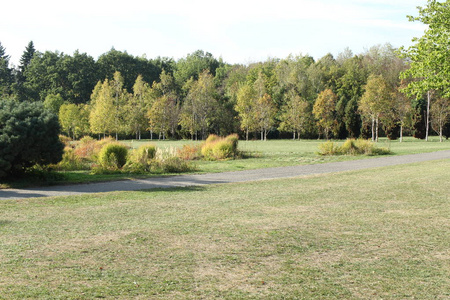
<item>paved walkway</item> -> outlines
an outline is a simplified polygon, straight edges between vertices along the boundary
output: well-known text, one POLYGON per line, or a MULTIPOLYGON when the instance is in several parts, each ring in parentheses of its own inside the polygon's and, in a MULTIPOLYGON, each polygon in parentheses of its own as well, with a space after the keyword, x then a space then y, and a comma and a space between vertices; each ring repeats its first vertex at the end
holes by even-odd
POLYGON ((379 157, 350 161, 309 165, 261 169, 232 172, 217 173, 193 175, 185 175, 156 178, 129 180, 99 183, 71 185, 57 186, 23 189, 0 189, 0 199, 19 199, 35 197, 45 197, 71 195, 117 191, 131 191, 147 189, 195 186, 213 184, 265 180, 280 178, 286 178, 319 174, 340 172, 389 166, 435 160, 450 159, 450 150, 411 155, 379 157))

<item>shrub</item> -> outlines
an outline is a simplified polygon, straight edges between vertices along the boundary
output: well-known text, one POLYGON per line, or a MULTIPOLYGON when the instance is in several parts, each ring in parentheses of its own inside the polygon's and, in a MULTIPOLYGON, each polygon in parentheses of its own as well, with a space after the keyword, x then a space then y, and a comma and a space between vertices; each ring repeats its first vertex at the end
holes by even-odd
POLYGON ((212 154, 215 159, 220 160, 224 159, 231 158, 234 156, 233 145, 232 141, 226 140, 220 140, 215 143, 214 144, 212 148, 212 154))
POLYGON ((215 142, 210 142, 212 143, 205 143, 201 148, 201 154, 203 157, 204 158, 208 160, 215 160, 215 159, 213 155, 213 148, 215 144, 215 142))
POLYGON ((335 143, 331 141, 327 141, 327 142, 320 144, 319 145, 319 154, 322 155, 334 155, 338 154, 338 147, 335 143))
POLYGON ((169 158, 168 158, 161 162, 159 162, 159 166, 164 173, 176 173, 187 172, 193 169, 193 167, 186 161, 178 157, 174 156, 169 158))
POLYGON ((222 138, 214 134, 210 134, 206 140, 205 142, 208 144, 208 143, 212 143, 221 139, 222 138))
POLYGON ((41 103, 37 102, 17 102, 9 100, 0 100, 0 177, 16 173, 23 173, 26 169, 35 165, 43 166, 57 163, 62 159, 64 144, 59 140, 60 128, 57 116, 45 109, 41 103))
POLYGON ((361 150, 361 149, 357 147, 354 139, 347 139, 344 143, 343 145, 338 148, 338 153, 341 154, 356 155, 360 154, 364 154, 364 150, 362 153, 361 150))
POLYGON ((231 134, 226 137, 226 140, 232 143, 232 147, 234 155, 236 155, 238 152, 238 142, 239 138, 238 134, 231 134))
POLYGON ((341 147, 332 142, 328 141, 319 145, 319 154, 322 155, 381 155, 385 155, 391 153, 388 149, 376 147, 372 141, 361 139, 356 140, 354 139, 347 139, 341 147))
POLYGON ((126 165, 125 166, 128 171, 140 173, 146 172, 150 172, 153 164, 152 163, 156 153, 156 148, 153 144, 141 145, 138 149, 133 150, 126 165))
POLYGON ((201 156, 201 145, 185 145, 180 149, 178 149, 178 151, 177 156, 185 160, 192 160, 199 159, 201 156))
POLYGON ((141 162, 146 162, 150 160, 154 159, 156 152, 156 148, 155 146, 151 144, 146 144, 148 145, 143 145, 136 149, 134 155, 135 153, 135 160, 141 162))
POLYGON ((117 170, 122 168, 126 164, 127 160, 128 149, 125 145, 118 143, 109 143, 104 146, 100 151, 98 157, 98 162, 101 168, 109 170, 117 170))
POLYGON ((81 158, 76 155, 74 150, 71 146, 66 146, 64 149, 64 153, 62 159, 58 164, 53 167, 58 170, 62 170, 66 171, 79 170, 89 169, 89 165, 88 167, 85 163, 84 164, 81 158))
POLYGON ((99 141, 89 136, 84 136, 86 137, 81 138, 75 148, 75 154, 82 159, 88 161, 94 162, 98 160, 98 155, 101 149, 107 144, 116 142, 112 137, 103 138, 99 141))
POLYGON ((178 152, 176 148, 171 147, 169 148, 163 148, 165 149, 158 148, 155 155, 154 166, 155 170, 153 171, 158 171, 166 173, 173 173, 186 172, 194 169, 194 167, 188 162, 184 160, 178 156, 178 152))
POLYGON ((359 154, 370 155, 372 155, 373 150, 377 148, 372 144, 374 143, 370 141, 365 139, 358 139, 354 141, 355 145, 359 150, 359 154))
POLYGON ((235 135, 230 135, 224 138, 221 138, 215 135, 210 135, 204 144, 203 144, 201 149, 201 153, 204 158, 208 160, 218 160, 229 159, 237 156, 238 152, 237 148, 238 142, 238 135, 234 134, 235 135))
POLYGON ((59 138, 62 143, 66 146, 70 146, 72 141, 72 139, 71 138, 64 135, 59 135, 59 138))

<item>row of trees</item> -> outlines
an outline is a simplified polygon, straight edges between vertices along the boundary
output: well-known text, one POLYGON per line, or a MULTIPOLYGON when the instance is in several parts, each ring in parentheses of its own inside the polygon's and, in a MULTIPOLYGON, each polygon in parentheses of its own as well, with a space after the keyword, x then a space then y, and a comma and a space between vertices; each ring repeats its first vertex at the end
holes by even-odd
POLYGON ((429 0, 428 8, 418 10, 422 17, 412 18, 430 25, 425 38, 417 39, 417 45, 398 51, 388 44, 371 48, 363 53, 355 55, 348 49, 334 57, 329 54, 317 60, 307 55, 289 56, 283 59, 272 59, 247 65, 230 65, 206 52, 199 50, 177 61, 165 58, 148 59, 112 49, 95 60, 88 55, 76 52, 72 55, 48 51, 44 53, 35 50, 32 42, 27 46, 18 67, 10 67, 5 48, 0 45, 0 93, 3 98, 12 98, 18 101, 42 102, 59 116, 62 127, 70 135, 76 137, 85 134, 135 135, 139 139, 144 132, 151 132, 160 136, 204 138, 210 133, 224 135, 239 131, 245 138, 254 137, 262 138, 290 135, 294 138, 311 138, 320 136, 329 138, 370 137, 375 140, 383 133, 394 139, 402 134, 404 129, 420 138, 428 138, 428 123, 442 136, 448 134, 449 99, 448 77, 443 73, 448 62, 444 36, 448 35, 447 6, 429 0))

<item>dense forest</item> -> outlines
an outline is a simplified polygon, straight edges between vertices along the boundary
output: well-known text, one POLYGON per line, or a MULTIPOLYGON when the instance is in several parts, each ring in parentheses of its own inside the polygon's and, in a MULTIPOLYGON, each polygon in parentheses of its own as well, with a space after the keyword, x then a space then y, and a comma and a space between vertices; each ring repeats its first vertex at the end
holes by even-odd
MULTIPOLYGON (((401 91, 411 79, 400 79, 400 74, 409 68, 406 60, 398 55, 398 51, 388 44, 375 46, 358 55, 347 49, 335 57, 329 54, 317 60, 308 55, 291 55, 285 58, 269 58, 265 61, 252 63, 247 65, 229 64, 207 52, 199 50, 178 60, 162 57, 152 59, 134 56, 113 48, 96 59, 87 54, 76 52, 71 55, 54 51, 39 52, 31 41, 25 48, 19 66, 12 66, 6 48, 0 43, 0 98, 18 101, 42 102, 45 108, 57 115, 64 133, 74 138, 89 135, 100 137, 107 135, 123 138, 181 138, 204 139, 211 133, 223 136, 232 133, 239 133, 241 138, 252 139, 281 138, 335 138, 360 137, 376 139, 385 135, 392 139, 408 134, 420 138, 425 138, 427 102, 426 94, 410 97, 401 91)), ((435 95, 439 102, 431 108, 431 124, 435 132, 449 136, 448 116, 441 120, 438 105, 448 106, 448 99, 435 95)))

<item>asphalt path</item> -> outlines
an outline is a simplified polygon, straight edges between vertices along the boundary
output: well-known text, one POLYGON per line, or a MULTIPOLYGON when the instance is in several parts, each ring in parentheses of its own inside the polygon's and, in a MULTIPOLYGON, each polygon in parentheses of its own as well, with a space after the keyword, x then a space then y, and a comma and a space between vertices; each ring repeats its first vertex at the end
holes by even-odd
POLYGON ((319 164, 271 168, 219 173, 171 176, 165 177, 108 182, 84 184, 55 186, 23 189, 0 189, 0 200, 9 199, 18 199, 38 197, 45 197, 75 195, 119 191, 131 191, 161 188, 186 187, 191 186, 199 186, 211 184, 217 184, 243 182, 295 177, 367 169, 436 160, 450 159, 450 150, 410 155, 376 157, 350 161, 319 164))

